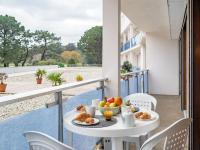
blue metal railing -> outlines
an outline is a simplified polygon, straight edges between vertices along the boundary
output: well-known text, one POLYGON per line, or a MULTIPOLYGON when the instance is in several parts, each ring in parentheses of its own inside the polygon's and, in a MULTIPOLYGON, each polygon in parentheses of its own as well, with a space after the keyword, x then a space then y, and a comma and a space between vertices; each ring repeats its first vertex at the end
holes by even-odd
POLYGON ((133 37, 125 43, 123 44, 122 42, 121 47, 121 52, 124 51, 125 51, 135 46, 139 43, 139 35, 137 35, 133 37))

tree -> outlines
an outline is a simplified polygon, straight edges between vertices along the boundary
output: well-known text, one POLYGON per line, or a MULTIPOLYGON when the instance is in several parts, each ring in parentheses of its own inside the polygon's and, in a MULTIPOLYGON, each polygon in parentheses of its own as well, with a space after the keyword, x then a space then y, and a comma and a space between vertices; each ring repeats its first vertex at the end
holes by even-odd
POLYGON ((68 43, 65 47, 66 50, 68 51, 72 51, 77 49, 76 45, 73 43, 68 43))
POLYGON ((25 30, 22 36, 22 39, 21 39, 23 47, 21 48, 24 50, 23 55, 22 66, 24 66, 26 62, 29 55, 29 52, 33 45, 33 33, 30 32, 30 30, 26 30, 26 32, 25 30))
POLYGON ((57 45, 61 45, 59 44, 60 42, 60 37, 56 37, 54 33, 51 33, 47 31, 37 30, 36 29, 35 36, 35 41, 38 42, 39 45, 42 50, 41 60, 45 60, 47 51, 50 49, 53 50, 51 49, 52 47, 54 51, 56 49, 55 46, 57 45))
POLYGON ((102 64, 102 26, 96 26, 86 31, 77 44, 79 49, 80 49, 83 54, 85 58, 86 63, 93 64, 102 64))
POLYGON ((61 55, 62 58, 69 64, 75 64, 80 62, 81 58, 81 56, 79 52, 77 51, 64 51, 61 55))
POLYGON ((4 65, 4 67, 8 67, 10 62, 18 62, 17 60, 19 55, 21 51, 19 51, 20 49, 20 39, 25 29, 23 28, 25 27, 20 24, 22 23, 17 22, 17 20, 13 17, 6 15, 5 16, 1 15, 0 16, 0 51, 1 63, 5 64, 4 65))

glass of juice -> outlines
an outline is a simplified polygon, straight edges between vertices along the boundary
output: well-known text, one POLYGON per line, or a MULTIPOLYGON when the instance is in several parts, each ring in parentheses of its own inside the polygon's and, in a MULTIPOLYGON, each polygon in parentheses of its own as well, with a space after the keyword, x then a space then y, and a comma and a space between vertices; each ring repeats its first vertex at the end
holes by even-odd
POLYGON ((105 110, 103 114, 105 118, 107 121, 110 121, 113 115, 113 112, 109 110, 106 110, 106 112, 105 110))

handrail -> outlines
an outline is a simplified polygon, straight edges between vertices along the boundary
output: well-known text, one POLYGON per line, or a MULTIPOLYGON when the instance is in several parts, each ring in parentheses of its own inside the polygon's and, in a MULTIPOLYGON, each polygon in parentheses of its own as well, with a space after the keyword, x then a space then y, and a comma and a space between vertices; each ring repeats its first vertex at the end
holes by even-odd
POLYGON ((130 72, 122 74, 120 75, 123 77, 131 75, 137 75, 138 73, 142 73, 148 71, 148 69, 144 69, 146 70, 140 70, 132 72, 130 72))
POLYGON ((93 79, 74 83, 69 83, 58 86, 51 87, 35 90, 27 92, 21 93, 16 94, 7 96, 0 97, 0 106, 4 106, 10 104, 12 104, 18 102, 24 101, 24 100, 45 95, 52 93, 60 92, 65 90, 74 88, 90 84, 98 82, 106 81, 108 79, 106 78, 95 78, 97 79, 93 79))

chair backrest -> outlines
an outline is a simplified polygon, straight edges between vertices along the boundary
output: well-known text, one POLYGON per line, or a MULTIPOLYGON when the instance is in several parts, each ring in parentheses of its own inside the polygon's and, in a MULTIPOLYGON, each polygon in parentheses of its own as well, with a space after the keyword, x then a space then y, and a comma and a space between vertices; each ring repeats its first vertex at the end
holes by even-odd
POLYGON ((152 96, 148 94, 144 93, 134 93, 136 94, 132 94, 125 97, 123 99, 127 101, 128 100, 137 107, 143 108, 149 110, 153 110, 155 111, 157 103, 157 100, 152 96))
POLYGON ((165 138, 164 150, 184 150, 184 148, 186 144, 189 127, 192 121, 192 119, 190 118, 184 118, 177 121, 171 125, 167 128, 160 132, 156 134, 151 137, 146 141, 145 141, 140 150, 150 150, 156 146, 159 142, 165 138))
POLYGON ((34 131, 31 131, 24 133, 25 139, 26 137, 28 144, 29 142, 29 149, 32 150, 72 150, 72 148, 64 144, 49 136, 43 133, 34 131))

